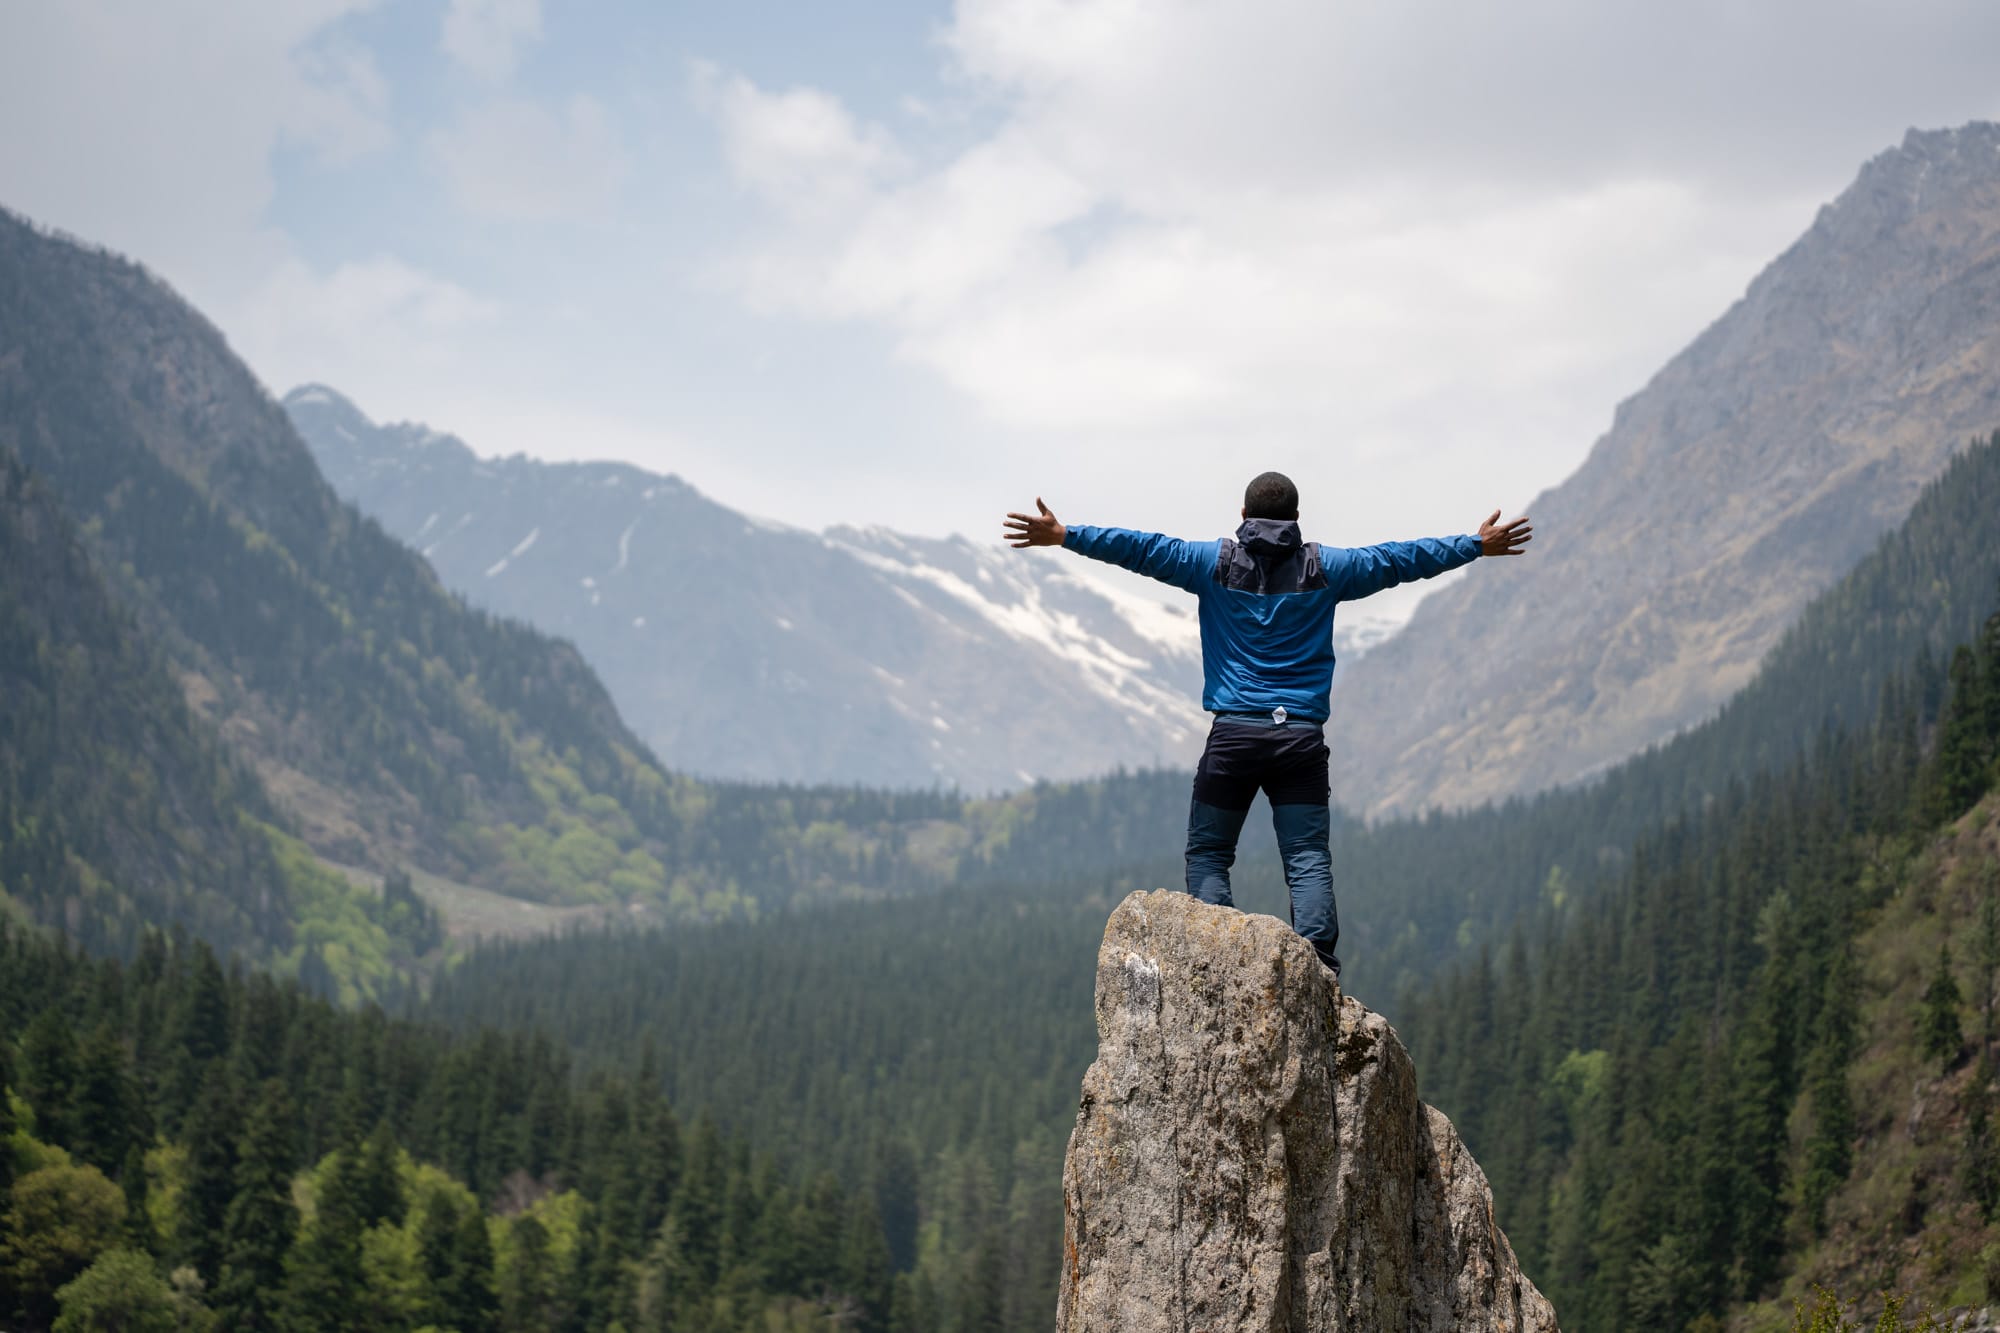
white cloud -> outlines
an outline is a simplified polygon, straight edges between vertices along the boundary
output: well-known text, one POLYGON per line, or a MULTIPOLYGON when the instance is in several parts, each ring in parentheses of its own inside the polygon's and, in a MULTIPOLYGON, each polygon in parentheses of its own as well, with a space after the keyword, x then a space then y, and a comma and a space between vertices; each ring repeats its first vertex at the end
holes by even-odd
POLYGON ((560 110, 524 100, 498 100, 475 107, 430 137, 429 146, 440 165, 455 202, 476 214, 526 221, 600 217, 614 206, 630 166, 613 117, 599 101, 579 94, 560 110))
POLYGON ((293 259, 279 264, 231 313, 226 327, 277 392, 307 380, 328 382, 355 391, 377 386, 405 389, 443 370, 463 370, 462 342, 466 335, 500 315, 497 305, 393 257, 344 262, 322 274, 293 259))
POLYGON ((440 40, 442 49, 455 62, 483 78, 497 81, 507 78, 515 70, 524 48, 541 35, 540 0, 452 0, 442 21, 440 40))
POLYGON ((958 0, 945 43, 968 76, 1041 121, 1101 178, 1121 188, 1232 181, 1269 188, 1433 175, 1574 186, 1609 173, 1797 187, 1843 171, 1914 123, 1964 120, 1969 107, 1996 107, 1992 53, 2000 44, 2000 9, 1979 0, 1916 0, 1895 7, 1870 0, 1775 0, 1771 3, 1662 5, 1646 0, 1530 0, 1514 5, 1469 5, 1460 0, 1409 0, 1393 5, 1340 5, 1288 0, 958 0))
POLYGON ((1357 8, 1288 0, 960 0, 944 42, 978 133, 937 154, 938 116, 910 114, 908 145, 819 89, 770 90, 711 72, 708 106, 733 173, 767 207, 768 230, 746 233, 731 276, 752 309, 885 329, 901 357, 959 390, 1011 453, 1005 470, 1058 479, 1096 515, 1135 514, 1129 496, 1173 477, 1189 498, 1156 501, 1159 526, 1186 527, 1250 460, 1297 474, 1344 540, 1406 535, 1549 485, 1577 463, 1617 402, 1727 305, 1871 153, 1893 144, 1913 117, 1954 121, 1993 103, 2000 83, 1971 51, 2000 43, 2000 8, 1930 0, 1931 22, 1856 0, 1820 6, 1670 8, 1569 0, 1480 8, 1439 0, 1357 8))
POLYGON ((737 180, 769 203, 797 216, 829 216, 860 203, 873 190, 902 172, 906 161, 883 129, 858 123, 838 100, 813 88, 766 94, 740 76, 725 76, 710 66, 698 65, 693 73, 696 101, 714 118, 721 134, 725 156, 737 180))
POLYGON ((333 40, 310 44, 294 52, 291 58, 300 80, 296 101, 284 124, 292 135, 315 146, 327 159, 342 163, 389 148, 394 138, 389 123, 390 91, 372 53, 352 41, 333 40))
POLYGON ((1389 429, 1395 413, 1429 396, 1583 375, 1621 356, 1617 341, 1579 336, 1577 318, 1601 282, 1620 281, 1626 308, 1598 307, 1607 318, 1684 329, 1714 311, 1718 288, 1657 278, 1681 264, 1712 280, 1718 221, 1742 220, 1672 180, 1606 180, 1559 191, 1391 182, 1284 190, 1175 172, 1150 180, 1083 171, 1070 150, 1088 123, 1025 113, 931 170, 915 175, 880 168, 906 158, 877 131, 864 136, 831 98, 795 92, 769 96, 736 79, 717 116, 737 177, 775 202, 789 225, 744 256, 738 276, 759 308, 889 324, 905 357, 932 368, 1006 425, 1033 430, 1162 431, 1389 429), (812 208, 790 207, 787 190, 812 196, 812 208), (814 132, 768 132, 789 122, 809 122, 814 132))
POLYGON ((7 206, 141 258, 201 301, 217 300, 285 251, 285 243, 262 222, 272 194, 271 159, 275 146, 288 139, 341 159, 382 146, 388 139, 384 85, 366 52, 337 42, 317 44, 327 25, 368 5, 369 0, 264 0, 248 6, 229 0, 192 0, 169 6, 149 0, 66 0, 59 4, 13 4, 0 9, 0 183, 7 206))

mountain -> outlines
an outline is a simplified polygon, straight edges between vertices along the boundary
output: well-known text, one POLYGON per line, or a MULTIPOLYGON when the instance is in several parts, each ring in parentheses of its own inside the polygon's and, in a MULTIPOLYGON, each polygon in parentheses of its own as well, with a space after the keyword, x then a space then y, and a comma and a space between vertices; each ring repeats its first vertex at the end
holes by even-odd
MULTIPOLYGON (((745 516, 709 499, 683 480, 618 463, 550 464, 520 456, 481 460, 461 440, 417 424, 377 425, 332 388, 310 384, 287 394, 284 405, 335 489, 429 559, 442 581, 474 603, 574 641, 601 677, 630 725, 676 770, 741 780, 951 786, 982 793, 1130 767, 1190 763, 1202 740, 1199 648, 1192 610, 1123 591, 1048 553, 842 526, 819 534, 745 516)), ((1343 656, 1357 656, 1384 628, 1362 618, 1342 639, 1343 656)))
POLYGON ((1460 581, 1423 601, 1402 633, 1341 672, 1333 698, 1344 761, 1336 766, 1336 800, 1366 812, 1463 805, 1576 781, 1711 714, 1742 685, 1807 600, 1842 574, 1901 516, 1958 447, 2000 425, 2000 126, 1976 123, 1957 130, 1917 133, 1875 159, 1723 316, 1624 404, 1577 474, 1529 504, 1539 537, 1529 556, 1491 577, 1460 581))
MULTIPOLYGON (((49 879, 7 886, 47 921, 112 911, 86 934, 94 943, 128 937, 138 923, 187 920, 220 945, 267 959, 299 947, 301 892, 334 905, 368 899, 330 880, 307 853, 385 873, 409 867, 516 898, 686 918, 751 914, 799 894, 877 891, 935 880, 910 857, 884 857, 886 844, 956 808, 932 795, 710 787, 662 770, 573 646, 467 605, 442 586, 426 562, 336 496, 282 410, 203 318, 139 266, 0 213, 0 453, 11 455, 7 580, 46 578, 16 594, 0 725, 62 760, 59 807, 33 828, 47 865, 85 867, 110 882, 66 901, 49 879)), ((307 941, 340 972, 361 957, 338 932, 307 941)), ((37 760, 14 778, 31 814, 52 773, 37 760)))

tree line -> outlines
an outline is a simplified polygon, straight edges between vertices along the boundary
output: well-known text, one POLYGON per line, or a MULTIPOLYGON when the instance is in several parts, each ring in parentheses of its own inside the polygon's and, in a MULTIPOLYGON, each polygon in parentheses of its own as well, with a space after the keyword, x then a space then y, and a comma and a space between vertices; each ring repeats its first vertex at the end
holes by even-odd
POLYGON ((1979 1015, 1974 1072, 1941 1089, 1942 1115, 1963 1118, 1956 1158, 1942 1173, 1904 1168, 1903 1217, 1877 1221, 1918 1230, 1964 1201, 1987 1223, 2000 1211, 2000 1150, 1993 1125, 1995 973, 2000 967, 2000 860, 1975 837, 1939 839, 2000 782, 2000 614, 1949 661, 1885 681, 1872 726, 1820 734, 1808 756, 1642 838, 1617 885, 1593 901, 1543 911, 1406 1005, 1405 1028, 1431 1100, 1452 1116, 1492 1179, 1503 1223, 1526 1267, 1574 1328, 1715 1329, 1733 1303, 1769 1296, 1782 1273, 1828 1234, 1830 1203, 1850 1174, 1868 1125, 1894 1116, 1863 1104, 1858 1068, 1873 991, 1867 977, 1910 967, 1873 956, 1865 943, 1884 912, 1937 898, 1943 878, 1965 886, 1956 922, 1936 929, 1971 937, 1958 961, 1942 946, 1922 998, 1889 1015, 1887 1049, 1920 1050, 1930 1080, 1962 1065, 1969 1051, 1960 1008, 1967 990, 1979 1015))
POLYGON ((686 1122, 664 1097, 651 1056, 624 1075, 577 1072, 546 1036, 486 1032, 460 1038, 368 1008, 344 1010, 262 973, 226 970, 204 944, 153 934, 129 962, 91 958, 43 935, 0 924, 0 1315, 27 1329, 653 1329, 936 1329, 942 1294, 896 1271, 893 1245, 914 1246, 914 1181, 893 1158, 853 1189, 807 1158, 757 1147, 707 1114, 686 1122))

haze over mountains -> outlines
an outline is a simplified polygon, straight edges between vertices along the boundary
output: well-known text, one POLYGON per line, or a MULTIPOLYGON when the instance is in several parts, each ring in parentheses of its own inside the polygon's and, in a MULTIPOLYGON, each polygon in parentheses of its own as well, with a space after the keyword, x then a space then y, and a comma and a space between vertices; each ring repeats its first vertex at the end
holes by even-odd
MULTIPOLYGON (((625 719, 674 768, 712 776, 767 781, 956 786, 974 793, 1193 759, 1204 731, 1199 652, 1191 602, 1172 606, 1084 574, 1081 561, 1052 552, 1014 552, 994 541, 922 538, 878 528, 837 527, 818 534, 745 516, 706 497, 685 481, 619 463, 553 464, 518 456, 483 460, 457 438, 417 424, 378 425, 335 390, 314 384, 288 393, 285 405, 334 488, 428 558, 444 582, 475 603, 575 641, 610 689, 625 719)), ((1342 631, 1342 651, 1353 657, 1388 628, 1359 612, 1342 631)))
POLYGON ((1344 761, 1336 765, 1335 800, 1366 813, 1469 804, 1574 781, 1709 715, 1742 686, 1809 597, 1838 578, 1908 507, 1953 451, 2000 423, 2000 126, 1978 122, 1956 130, 1916 132, 1874 160, 1729 311, 1624 404, 1578 474, 1530 502, 1538 536, 1531 555, 1500 570, 1482 568, 1423 602, 1403 631, 1337 680, 1333 705, 1344 761))
MULTIPOLYGON (((1336 692, 1336 801, 1369 814, 1503 798, 1579 779, 1709 716, 1740 686, 1809 598, 1854 564, 1959 447, 2000 415, 2000 129, 1979 124, 1919 134, 1877 158, 1728 312, 1624 405, 1580 472, 1529 504, 1541 537, 1527 559, 1475 570, 1429 599, 1378 651, 1359 651, 1389 631, 1361 605, 1344 609, 1336 692)), ((728 777, 994 789, 1133 766, 1184 764, 1200 745, 1199 661, 1191 615, 1083 575, 1063 558, 1023 558, 996 545, 838 528, 820 535, 758 522, 706 499, 685 482, 620 465, 480 459, 456 439, 418 425, 378 426, 333 390, 307 385, 285 401, 339 492, 426 554, 445 582, 475 602, 574 640, 604 678, 628 723, 676 768, 728 777)))

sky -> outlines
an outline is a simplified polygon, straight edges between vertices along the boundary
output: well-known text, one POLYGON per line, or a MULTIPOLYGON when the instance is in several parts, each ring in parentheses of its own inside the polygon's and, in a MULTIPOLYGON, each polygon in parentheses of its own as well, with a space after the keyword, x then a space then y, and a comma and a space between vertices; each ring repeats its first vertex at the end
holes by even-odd
POLYGON ((1340 544, 1469 530, 1494 506, 1516 511, 1578 466, 1620 402, 1719 314, 1857 173, 1908 131, 2000 117, 2000 7, 1989 0, 1360 0, 710 0, 676 3, 511 0, 0 0, 0 205, 139 259, 203 309, 273 391, 324 381, 379 420, 422 420, 491 455, 622 459, 677 474, 732 507, 809 528, 848 523, 997 540, 999 513, 1045 497, 1061 518, 1211 537, 1230 530, 1248 476, 1275 467, 1299 481, 1308 536, 1340 544))

